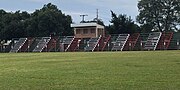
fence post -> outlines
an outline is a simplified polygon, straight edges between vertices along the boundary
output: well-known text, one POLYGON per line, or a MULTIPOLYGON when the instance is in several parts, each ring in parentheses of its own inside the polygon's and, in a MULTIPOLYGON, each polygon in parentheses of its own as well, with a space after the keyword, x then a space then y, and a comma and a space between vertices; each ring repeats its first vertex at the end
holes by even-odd
POLYGON ((177 50, 179 50, 179 38, 177 41, 177 50))

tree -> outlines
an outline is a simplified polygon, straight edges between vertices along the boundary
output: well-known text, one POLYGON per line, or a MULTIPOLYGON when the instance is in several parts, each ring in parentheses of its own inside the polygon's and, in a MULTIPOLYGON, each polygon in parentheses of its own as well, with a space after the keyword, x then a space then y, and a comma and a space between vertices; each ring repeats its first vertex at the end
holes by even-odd
POLYGON ((0 39, 9 39, 16 38, 25 37, 25 29, 24 24, 23 26, 25 20, 28 18, 29 18, 29 14, 27 12, 23 12, 17 11, 15 13, 9 12, 11 13, 8 13, 4 11, 3 12, 2 14, 1 12, 0 27, 0 39))
POLYGON ((159 32, 166 31, 177 31, 180 24, 180 0, 141 0, 140 2, 139 0, 138 6, 139 12, 140 12, 138 16, 137 15, 137 20, 140 24, 144 25, 148 25, 153 26, 153 30, 156 31, 161 31, 159 32))
POLYGON ((113 24, 111 25, 109 25, 108 29, 110 34, 116 34, 127 33, 131 34, 132 33, 138 32, 139 26, 135 24, 133 20, 132 21, 131 17, 127 17, 127 15, 120 14, 118 17, 113 11, 111 11, 112 17, 111 21, 109 21, 113 24))
POLYGON ((36 37, 45 36, 50 36, 52 33, 58 35, 72 35, 73 30, 70 27, 70 25, 72 22, 71 16, 67 15, 67 16, 64 14, 62 14, 61 10, 58 9, 57 6, 54 5, 50 3, 46 4, 48 5, 44 5, 43 9, 37 10, 33 13, 32 13, 31 17, 28 21, 28 26, 26 32, 27 30, 28 36, 38 36, 36 37))
POLYGON ((38 10, 37 10, 31 14, 25 11, 7 12, 3 10, 0 10, 0 39, 8 39, 26 37, 39 37, 50 36, 51 34, 59 36, 60 35, 72 35, 73 33, 73 31, 70 25, 72 22, 71 16, 63 14, 56 6, 50 3, 47 3, 49 4, 42 6, 44 7, 38 10))

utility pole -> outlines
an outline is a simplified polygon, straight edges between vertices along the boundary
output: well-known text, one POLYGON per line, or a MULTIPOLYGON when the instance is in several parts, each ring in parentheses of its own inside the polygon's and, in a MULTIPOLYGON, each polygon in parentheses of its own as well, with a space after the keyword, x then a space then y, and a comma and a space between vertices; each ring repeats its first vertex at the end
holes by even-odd
POLYGON ((96 9, 96 18, 95 16, 94 21, 96 21, 97 24, 99 20, 99 11, 100 10, 96 9))
POLYGON ((98 21, 99 17, 99 10, 97 9, 96 15, 97 14, 96 18, 98 21))
POLYGON ((87 15, 80 15, 81 18, 82 16, 82 21, 80 22, 85 22, 85 16, 89 16, 87 15))

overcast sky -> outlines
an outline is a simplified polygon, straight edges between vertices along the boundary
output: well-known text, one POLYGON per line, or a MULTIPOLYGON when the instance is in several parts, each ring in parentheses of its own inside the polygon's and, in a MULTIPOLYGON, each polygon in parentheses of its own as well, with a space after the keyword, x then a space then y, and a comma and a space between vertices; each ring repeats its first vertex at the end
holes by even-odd
POLYGON ((44 4, 50 3, 54 4, 64 13, 72 16, 73 22, 75 22, 77 23, 81 21, 80 14, 85 14, 89 15, 84 19, 87 20, 91 20, 96 17, 96 9, 99 9, 99 18, 100 18, 104 21, 106 25, 109 24, 110 18, 111 20, 111 15, 110 10, 114 11, 117 14, 126 14, 129 16, 130 16, 135 20, 136 15, 137 17, 138 11, 137 6, 138 0, 0 0, 0 9, 3 9, 7 11, 15 11, 19 10, 24 11, 33 12, 37 9, 38 9, 42 8, 44 4))

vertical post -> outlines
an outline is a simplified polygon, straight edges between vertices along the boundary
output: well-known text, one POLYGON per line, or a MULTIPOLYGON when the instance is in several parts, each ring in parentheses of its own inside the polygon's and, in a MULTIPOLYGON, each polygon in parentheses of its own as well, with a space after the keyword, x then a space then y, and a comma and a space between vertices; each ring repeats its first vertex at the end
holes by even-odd
POLYGON ((130 46, 132 46, 130 41, 129 46, 130 52, 132 49, 132 47, 130 46))
POLYGON ((142 39, 140 42, 141 52, 143 47, 142 39))
POLYGON ((179 51, 179 40, 177 40, 177 48, 179 51))
POLYGON ((28 40, 28 51, 29 53, 30 41, 30 40, 28 40))
POLYGON ((98 43, 98 50, 99 52, 100 45, 98 43))
POLYGON ((110 44, 108 42, 108 52, 109 50, 110 44))
POLYGON ((166 48, 166 44, 165 40, 163 44, 164 46, 164 51, 166 48))

